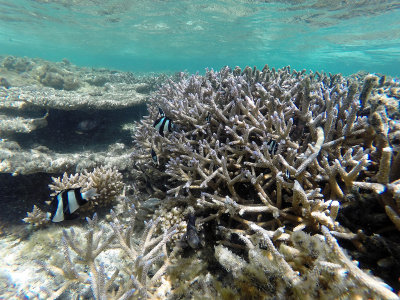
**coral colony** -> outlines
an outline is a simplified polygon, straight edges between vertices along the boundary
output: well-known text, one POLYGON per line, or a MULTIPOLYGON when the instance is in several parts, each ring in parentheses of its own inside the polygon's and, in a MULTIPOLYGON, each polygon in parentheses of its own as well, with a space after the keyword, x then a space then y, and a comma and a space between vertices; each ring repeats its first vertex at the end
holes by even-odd
POLYGON ((261 70, 246 68, 211 70, 204 75, 182 75, 177 81, 170 80, 149 100, 149 115, 138 124, 134 134, 131 175, 135 193, 116 195, 123 188, 116 170, 82 174, 55 180, 52 186, 56 192, 70 188, 94 189, 105 198, 117 199, 119 203, 111 213, 111 221, 100 222, 96 216, 88 220, 88 231, 78 233, 73 230, 64 229, 62 243, 64 256, 63 265, 40 261, 41 265, 54 275, 64 277, 64 282, 49 292, 55 298, 73 287, 98 299, 160 298, 239 299, 313 299, 353 298, 399 299, 390 285, 397 285, 392 271, 400 268, 398 232, 400 228, 400 138, 399 113, 400 85, 393 80, 373 75, 344 76, 291 71, 290 67, 277 70, 265 67, 261 70), (134 234, 140 212, 150 211, 151 220, 145 223, 142 237, 134 234), (367 266, 356 261, 373 257, 375 262, 367 266), (119 258, 104 263, 110 254, 119 258), (363 218, 368 219, 368 226, 364 226, 363 218), (388 271, 382 273, 377 265, 388 271))

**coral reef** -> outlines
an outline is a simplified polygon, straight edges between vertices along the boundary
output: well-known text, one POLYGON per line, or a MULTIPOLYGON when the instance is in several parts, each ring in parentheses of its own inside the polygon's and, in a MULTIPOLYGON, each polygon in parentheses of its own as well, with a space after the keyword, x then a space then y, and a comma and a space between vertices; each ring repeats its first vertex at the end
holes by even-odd
POLYGON ((15 71, 19 73, 20 73, 33 70, 34 63, 28 58, 24 57, 6 56, 2 61, 1 65, 6 69, 15 71))
POLYGON ((40 287, 53 280, 45 272, 39 270, 36 260, 43 260, 51 262, 59 261, 63 259, 60 250, 60 241, 62 234, 61 229, 54 226, 46 228, 42 228, 33 232, 28 236, 26 232, 21 228, 15 227, 12 228, 12 234, 8 233, 6 237, 0 239, 0 258, 1 262, 0 269, 0 299, 48 299, 48 294, 40 287))
POLYGON ((55 67, 47 64, 37 68, 35 71, 37 73, 38 81, 45 86, 51 87, 55 89, 61 89, 69 91, 73 90, 77 90, 80 86, 79 82, 70 72, 70 74, 64 70, 55 67))
POLYGON ((40 172, 59 173, 66 171, 76 172, 97 166, 99 161, 107 160, 109 165, 120 167, 129 154, 130 137, 134 129, 133 122, 141 117, 146 111, 145 100, 169 76, 156 74, 144 76, 137 75, 127 72, 119 72, 102 69, 79 68, 66 60, 57 63, 41 60, 8 56, 0 58, 0 137, 0 173, 29 174, 40 172), (85 153, 86 146, 91 149, 90 153, 85 153))
POLYGON ((160 229, 163 231, 171 227, 172 226, 176 226, 176 233, 172 239, 173 242, 177 242, 182 241, 183 237, 186 233, 187 229, 187 225, 186 216, 188 214, 188 210, 184 211, 184 207, 170 207, 167 209, 164 205, 162 208, 155 211, 153 218, 156 218, 160 220, 160 229))
MULTIPOLYGON (((207 70, 204 76, 180 74, 178 80, 170 80, 151 97, 147 116, 135 125, 133 150, 119 170, 124 170, 125 185, 115 169, 102 169, 56 178, 50 186, 55 192, 74 187, 96 188, 106 197, 116 198, 114 209, 102 221, 96 216, 88 220, 87 227, 73 226, 62 233, 62 252, 38 259, 39 266, 53 276, 53 282, 40 287, 46 298, 68 297, 131 299, 271 299, 360 298, 399 299, 400 241, 398 236, 400 215, 400 158, 398 81, 370 74, 360 74, 350 77, 329 74, 292 71, 289 67, 277 70, 266 67, 262 70, 247 68, 207 70), (197 220, 192 227, 199 235, 202 244, 194 248, 183 245, 189 215, 197 220), (175 128, 161 135, 154 125, 159 116, 160 107, 175 128), (110 184, 112 192, 102 192, 110 184)), ((44 213, 36 209, 25 220, 38 223, 44 213)), ((11 148, 18 149, 19 144, 3 140, 11 148)))
MULTIPOLYGON (((235 286, 248 288, 253 286, 252 293, 255 298, 275 297, 279 299, 312 299, 335 298, 344 296, 351 297, 367 298, 371 296, 382 299, 392 299, 396 298, 385 283, 365 273, 353 262, 348 258, 324 225, 321 229, 325 236, 319 235, 310 236, 302 231, 294 231, 285 243, 276 238, 276 233, 268 231, 250 221, 249 226, 256 234, 254 243, 245 236, 239 235, 240 239, 245 243, 248 254, 248 262, 221 245, 215 247, 215 255, 224 268, 232 274, 236 282, 235 286), (273 240, 280 245, 278 249, 274 246, 273 240), (280 277, 285 282, 280 281, 280 277)), ((246 292, 246 288, 241 290, 246 292)))
POLYGON ((93 153, 93 151, 82 151, 78 153, 61 153, 57 151, 53 151, 44 146, 37 146, 31 149, 22 149, 18 143, 4 139, 0 141, 0 156, 1 154, 0 169, 0 173, 11 173, 12 175, 27 174, 42 172, 53 174, 62 171, 77 172, 81 172, 87 169, 92 169, 98 166, 104 166, 110 168, 114 167, 123 170, 129 167, 130 157, 130 152, 128 147, 122 143, 117 143, 108 147, 105 151, 100 151, 93 153))
MULTIPOLYGON (((258 231, 254 226, 273 233, 268 249, 277 259, 282 260, 282 255, 274 251, 283 244, 290 248, 296 232, 302 230, 313 235, 323 234, 326 249, 334 249, 331 257, 317 256, 314 265, 337 277, 346 273, 354 280, 347 283, 353 295, 373 295, 388 299, 395 296, 385 284, 376 284, 376 280, 366 272, 349 266, 342 251, 333 240, 334 235, 362 260, 372 236, 382 231, 380 238, 386 242, 388 251, 394 252, 398 243, 395 226, 390 226, 390 220, 397 225, 399 209, 391 200, 397 189, 392 153, 398 154, 398 115, 395 108, 387 108, 387 102, 398 108, 399 100, 390 92, 400 86, 397 81, 371 75, 348 79, 340 75, 291 71, 289 67, 277 70, 266 67, 262 70, 248 68, 222 69, 218 72, 208 70, 205 75, 182 76, 180 81, 167 83, 152 98, 149 107, 150 116, 143 119, 135 132, 135 150, 133 155, 135 163, 136 188, 163 199, 160 210, 174 206, 193 209, 201 221, 213 224, 209 230, 217 239, 213 241, 240 250, 243 257, 249 257, 256 244, 250 245, 258 231), (346 208, 355 203, 354 199, 366 199, 372 194, 381 206, 380 211, 388 214, 372 229, 363 228, 350 220, 346 208), (152 125, 158 117, 159 106, 179 129, 162 137, 152 125), (151 159, 151 148, 158 155, 158 165, 151 159), (386 99, 382 105, 381 97, 386 99)), ((289 297, 294 296, 287 288, 295 283, 307 285, 293 270, 282 276, 258 270, 264 281, 272 278, 289 297)), ((396 275, 385 276, 385 271, 376 265, 368 265, 392 284, 396 284, 396 275)), ((390 255, 392 267, 400 266, 399 259, 390 255)), ((344 289, 335 291, 339 297, 347 293, 344 289)), ((223 256, 217 254, 217 259, 224 266, 223 256)), ((326 279, 330 284, 334 284, 331 279, 326 279)))
POLYGON ((2 102, 2 108, 12 108, 20 111, 38 109, 44 109, 77 110, 97 109, 104 110, 113 110, 135 106, 144 102, 145 98, 144 94, 140 94, 136 92, 135 85, 128 85, 121 83, 119 84, 109 85, 100 91, 93 91, 85 93, 79 92, 74 92, 58 91, 53 88, 33 86, 21 87, 12 87, 3 90, 1 95, 2 99, 7 98, 7 103, 2 102))

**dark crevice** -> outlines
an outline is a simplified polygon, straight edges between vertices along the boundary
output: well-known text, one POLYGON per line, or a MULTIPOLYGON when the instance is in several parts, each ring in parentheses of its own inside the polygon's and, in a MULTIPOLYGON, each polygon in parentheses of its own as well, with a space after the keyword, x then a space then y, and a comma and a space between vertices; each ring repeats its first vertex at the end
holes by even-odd
POLYGON ((131 146, 132 140, 131 132, 122 129, 123 124, 132 123, 141 119, 144 115, 148 114, 146 105, 142 104, 134 107, 108 111, 70 111, 51 109, 47 118, 48 126, 44 127, 27 134, 16 134, 11 138, 15 141, 24 149, 31 149, 40 146, 44 146, 55 152, 70 153, 88 150, 99 151, 107 149, 108 145, 115 143, 123 143, 131 146))

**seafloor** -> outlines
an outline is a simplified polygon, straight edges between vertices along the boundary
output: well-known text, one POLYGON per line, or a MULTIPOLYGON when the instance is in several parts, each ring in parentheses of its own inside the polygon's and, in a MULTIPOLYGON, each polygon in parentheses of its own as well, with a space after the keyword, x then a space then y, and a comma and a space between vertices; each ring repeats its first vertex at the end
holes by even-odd
POLYGON ((307 299, 359 298, 398 299, 400 287, 400 133, 399 118, 400 84, 396 78, 361 72, 348 76, 281 69, 224 68, 219 71, 208 70, 205 75, 173 74, 136 74, 113 70, 77 67, 66 60, 57 63, 24 57, 2 56, 0 63, 0 298, 13 299, 307 299), (87 190, 95 188, 99 196, 80 209, 74 219, 58 223, 51 223, 45 213, 50 210, 48 202, 57 192, 78 187, 87 190), (172 128, 155 128, 156 123, 170 121, 172 128))
MULTIPOLYGON (((121 172, 129 165, 134 125, 146 112, 146 99, 172 74, 136 74, 105 69, 83 68, 72 65, 67 59, 57 63, 24 57, 0 56, 0 200, 2 207, 0 214, 1 261, 0 268, 0 298, 9 299, 15 297, 48 299, 49 293, 43 292, 43 287, 52 285, 52 279, 47 272, 39 270, 38 260, 46 260, 60 249, 60 235, 64 227, 57 224, 46 229, 38 231, 32 230, 22 220, 34 205, 47 208, 45 201, 50 200, 50 191, 48 185, 51 181, 52 175, 56 177, 65 172, 75 172, 100 166, 118 167, 121 172)), ((74 226, 82 226, 82 220, 75 220, 74 226)))

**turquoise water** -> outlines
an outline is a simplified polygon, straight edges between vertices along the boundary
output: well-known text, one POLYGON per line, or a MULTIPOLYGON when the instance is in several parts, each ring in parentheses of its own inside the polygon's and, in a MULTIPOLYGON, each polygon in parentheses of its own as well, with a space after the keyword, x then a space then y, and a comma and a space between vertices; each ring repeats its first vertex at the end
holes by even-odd
POLYGON ((308 1, 304 0, 270 1, 162 1, 38 0, 34 1, 22 0, 7 1, 0 0, 0 55, 14 55, 36 57, 57 61, 66 58, 77 65, 104 67, 134 71, 173 71, 182 70, 203 72, 205 68, 219 68, 225 65, 236 66, 254 65, 260 67, 267 63, 275 68, 290 65, 296 69, 308 69, 347 74, 363 70, 399 76, 400 72, 400 5, 399 1, 308 1))

